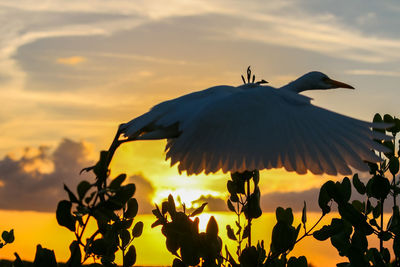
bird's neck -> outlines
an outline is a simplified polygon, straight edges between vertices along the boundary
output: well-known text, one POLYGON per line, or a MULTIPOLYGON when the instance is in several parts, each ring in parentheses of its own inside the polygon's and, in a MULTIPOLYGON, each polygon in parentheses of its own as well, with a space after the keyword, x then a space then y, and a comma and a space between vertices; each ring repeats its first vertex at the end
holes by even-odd
POLYGON ((306 90, 311 90, 311 89, 308 83, 300 78, 296 80, 291 82, 284 86, 280 88, 281 90, 290 91, 295 93, 299 93, 306 90))

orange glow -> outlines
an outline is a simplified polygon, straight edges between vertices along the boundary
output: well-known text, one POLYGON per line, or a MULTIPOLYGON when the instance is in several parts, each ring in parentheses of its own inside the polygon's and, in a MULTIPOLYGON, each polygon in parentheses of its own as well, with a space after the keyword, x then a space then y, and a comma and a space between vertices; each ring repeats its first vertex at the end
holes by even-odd
POLYGON ((57 63, 67 65, 76 65, 78 64, 86 61, 86 58, 81 56, 73 56, 69 57, 57 58, 57 63))
MULTIPOLYGON (((27 212, 5 211, 0 211, 0 215, 3 219, 0 223, 0 230, 7 230, 14 229, 16 239, 14 243, 1 248, 2 258, 15 260, 13 253, 18 252, 22 259, 33 261, 37 244, 42 244, 42 246, 55 251, 56 258, 58 262, 65 262, 69 256, 68 246, 74 237, 70 231, 58 225, 54 214, 50 213, 27 212)), ((161 227, 150 228, 155 219, 153 215, 139 215, 134 222, 141 221, 145 224, 143 235, 133 241, 137 251, 137 261, 136 265, 149 265, 153 266, 168 265, 172 263, 173 257, 168 251, 165 246, 165 238, 161 233, 161 227)), ((321 242, 308 237, 301 242, 290 255, 300 256, 305 254, 309 261, 315 265, 329 267, 334 265, 342 260, 338 255, 337 251, 331 246, 330 241, 321 242)), ((211 216, 215 217, 218 223, 219 229, 219 234, 227 246, 233 256, 236 250, 236 243, 226 237, 226 225, 229 224, 234 228, 236 217, 230 213, 209 213, 205 212, 199 216, 200 221, 199 226, 200 231, 205 231, 208 221, 211 216)), ((272 229, 276 221, 274 213, 265 213, 258 219, 253 221, 253 240, 260 239, 264 240, 266 250, 269 250, 270 238, 272 229)), ((317 220, 319 214, 308 213, 308 220, 310 225, 317 220)), ((94 220, 87 229, 89 232, 93 230, 94 225, 94 220)), ((328 223, 331 219, 327 218, 322 221, 321 225, 328 223)), ((300 213, 293 214, 298 219, 302 217, 300 213)), ((121 256, 117 253, 117 262, 120 262, 121 256)), ((300 221, 295 220, 295 225, 300 221)))

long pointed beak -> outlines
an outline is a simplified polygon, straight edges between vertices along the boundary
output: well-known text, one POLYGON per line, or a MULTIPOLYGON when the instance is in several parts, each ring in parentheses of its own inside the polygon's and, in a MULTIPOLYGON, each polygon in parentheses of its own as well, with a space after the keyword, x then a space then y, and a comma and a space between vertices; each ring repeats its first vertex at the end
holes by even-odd
POLYGON ((355 88, 350 85, 347 84, 342 82, 330 79, 326 80, 326 82, 334 86, 333 88, 340 88, 355 89, 355 88))

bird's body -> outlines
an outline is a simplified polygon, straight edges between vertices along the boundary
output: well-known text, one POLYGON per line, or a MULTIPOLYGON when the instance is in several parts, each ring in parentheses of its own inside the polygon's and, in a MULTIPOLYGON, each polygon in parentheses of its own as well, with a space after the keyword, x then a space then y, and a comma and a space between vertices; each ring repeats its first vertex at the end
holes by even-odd
POLYGON ((230 86, 216 86, 202 91, 191 93, 175 99, 163 102, 155 106, 148 112, 120 126, 120 132, 130 140, 168 139, 166 150, 166 157, 171 159, 171 165, 178 163, 178 171, 185 171, 189 174, 212 173, 221 170, 225 172, 242 172, 246 170, 278 168, 283 167, 287 170, 303 174, 308 170, 315 174, 351 174, 350 166, 364 171, 367 167, 363 160, 374 162, 379 159, 370 149, 385 150, 382 146, 374 142, 370 128, 372 124, 335 113, 312 105, 309 97, 299 94, 299 92, 312 89, 353 88, 349 85, 332 80, 320 72, 311 72, 279 89, 253 82, 236 87, 230 86))

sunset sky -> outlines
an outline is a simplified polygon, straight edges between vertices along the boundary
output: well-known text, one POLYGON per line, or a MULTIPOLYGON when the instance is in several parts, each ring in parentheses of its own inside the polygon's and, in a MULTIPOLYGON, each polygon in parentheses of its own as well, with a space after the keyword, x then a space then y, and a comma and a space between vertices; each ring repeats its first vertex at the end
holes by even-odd
MULTIPOLYGON (((144 1, 65 1, 6 1, 0 0, 0 212, 0 231, 15 228, 16 242, 0 251, 0 258, 12 258, 15 250, 24 258, 32 261, 37 242, 56 250, 57 258, 63 261, 68 257, 68 238, 72 238, 68 230, 57 226, 54 213, 58 201, 67 197, 61 187, 64 182, 73 187, 82 179, 93 179, 90 175, 78 176, 79 169, 90 165, 97 159, 99 151, 108 148, 119 125, 147 111, 154 105, 165 100, 220 84, 238 85, 242 83, 240 76, 250 64, 257 78, 269 81, 270 85, 279 87, 312 70, 319 70, 338 80, 351 84, 357 90, 314 91, 306 94, 314 99, 312 103, 358 119, 370 120, 376 112, 399 115, 400 51, 400 4, 396 1, 318 1, 314 0, 252 1, 227 0, 219 1, 162 0, 144 1)), ((123 145, 117 152, 111 167, 113 176, 125 171, 137 186, 137 192, 142 218, 149 229, 153 219, 149 214, 153 205, 172 193, 186 203, 210 203, 206 214, 219 214, 221 232, 229 221, 225 215, 226 185, 228 174, 190 176, 180 175, 175 167, 164 161, 164 141, 142 141, 123 145)), ((261 185, 263 212, 272 212, 278 206, 290 206, 300 212, 304 200, 308 201, 310 210, 319 211, 315 202, 318 196, 318 187, 328 179, 343 178, 311 175, 300 176, 280 169, 261 172, 261 185)), ((148 240, 155 240, 166 262, 152 262, 150 255, 138 256, 138 264, 171 264, 171 258, 166 251, 160 230, 146 232, 137 246, 150 247, 148 240)), ((266 213, 262 220, 271 221, 271 214, 266 213)), ((323 257, 316 252, 314 256, 315 263, 323 257)))

